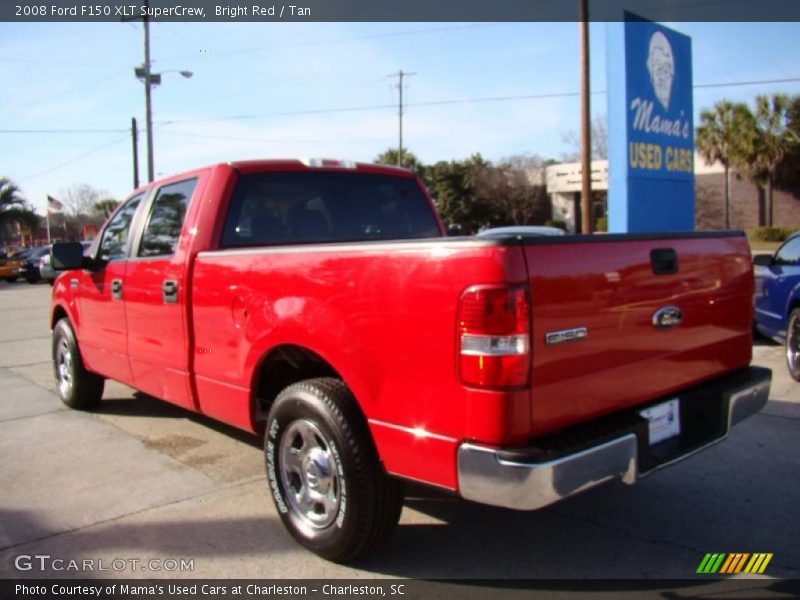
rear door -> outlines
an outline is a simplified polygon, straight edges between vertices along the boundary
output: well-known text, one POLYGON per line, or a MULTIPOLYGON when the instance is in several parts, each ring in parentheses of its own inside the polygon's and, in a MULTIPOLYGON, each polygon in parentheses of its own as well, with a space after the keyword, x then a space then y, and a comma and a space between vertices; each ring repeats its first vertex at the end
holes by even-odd
POLYGON ((128 328, 127 346, 134 385, 138 389, 157 397, 188 408, 193 406, 189 377, 189 358, 187 316, 187 274, 188 240, 180 237, 191 199, 197 188, 198 176, 186 179, 165 184, 157 189, 147 209, 141 237, 133 247, 134 258, 129 263, 125 278, 125 311, 128 328))
POLYGON ((535 433, 554 429, 582 419, 605 414, 659 398, 748 365, 751 357, 751 332, 753 279, 748 246, 744 236, 700 235, 666 239, 613 235, 552 239, 525 244, 532 296, 532 426, 535 433))

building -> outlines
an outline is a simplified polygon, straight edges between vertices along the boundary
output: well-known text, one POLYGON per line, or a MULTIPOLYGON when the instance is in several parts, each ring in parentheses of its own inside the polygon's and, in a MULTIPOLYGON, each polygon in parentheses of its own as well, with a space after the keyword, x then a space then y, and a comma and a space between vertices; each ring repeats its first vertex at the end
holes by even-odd
MULTIPOLYGON (((695 225, 698 230, 725 229, 724 169, 718 162, 710 165, 699 155, 695 153, 695 184, 696 196, 695 225)), ((570 231, 580 231, 580 204, 582 171, 581 163, 556 164, 547 167, 544 178, 551 202, 552 218, 565 222, 570 231)), ((764 214, 766 201, 764 191, 744 177, 732 171, 731 178, 731 229, 745 229, 757 227, 760 221, 759 216, 764 214)), ((774 227, 800 228, 800 189, 793 192, 775 189, 773 193, 774 203, 774 227)), ((608 173, 608 160, 591 162, 593 200, 592 209, 595 219, 605 217, 607 209, 608 173)))

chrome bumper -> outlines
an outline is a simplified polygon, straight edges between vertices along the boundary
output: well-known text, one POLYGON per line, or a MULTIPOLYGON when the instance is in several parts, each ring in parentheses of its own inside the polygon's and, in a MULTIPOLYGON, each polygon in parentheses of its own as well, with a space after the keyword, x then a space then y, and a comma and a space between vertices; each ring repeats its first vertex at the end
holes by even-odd
POLYGON ((751 369, 755 374, 745 387, 724 390, 727 413, 723 434, 692 450, 670 458, 644 474, 639 471, 639 440, 635 433, 627 433, 615 439, 545 462, 520 462, 503 459, 503 450, 469 443, 461 444, 457 453, 459 491, 463 498, 485 504, 521 510, 533 510, 543 507, 611 480, 620 479, 627 484, 633 484, 640 477, 657 469, 679 461, 724 439, 732 426, 762 409, 768 400, 771 380, 771 373, 765 369, 751 369))

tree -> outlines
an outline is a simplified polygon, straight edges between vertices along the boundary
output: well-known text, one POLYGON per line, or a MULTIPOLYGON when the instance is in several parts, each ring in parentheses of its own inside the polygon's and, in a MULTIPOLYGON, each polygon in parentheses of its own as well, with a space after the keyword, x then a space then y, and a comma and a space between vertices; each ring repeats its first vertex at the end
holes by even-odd
MULTIPOLYGON (((596 115, 591 124, 591 160, 604 160, 608 158, 607 140, 608 142, 606 115, 596 115)), ((577 162, 581 160, 581 140, 579 134, 573 130, 566 132, 562 137, 563 141, 571 146, 572 151, 562 155, 562 162, 577 162)))
MULTIPOLYGON (((425 167, 413 153, 404 149, 402 156, 402 167, 409 168, 422 177, 425 172, 425 167)), ((376 163, 394 166, 398 165, 398 153, 397 149, 389 148, 374 159, 376 163)))
POLYGON ((740 159, 743 151, 742 142, 743 129, 746 127, 748 110, 746 105, 739 103, 735 104, 725 100, 714 105, 713 109, 701 111, 701 125, 696 128, 696 144, 698 151, 709 163, 720 162, 724 169, 724 200, 725 204, 724 217, 725 228, 729 229, 731 225, 730 218, 731 201, 730 186, 730 168, 733 162, 740 159))
POLYGON ((739 136, 741 151, 737 159, 737 164, 759 188, 765 188, 766 207, 764 219, 759 209, 759 224, 772 227, 774 222, 773 189, 778 173, 778 168, 787 158, 791 158, 798 147, 796 131, 791 121, 793 108, 797 100, 791 100, 786 94, 776 94, 771 97, 760 95, 756 97, 754 113, 748 110, 739 136))
POLYGON ((551 210, 550 204, 543 181, 544 162, 539 156, 518 155, 504 159, 496 166, 487 165, 477 169, 475 184, 476 194, 480 201, 491 209, 488 226, 543 224, 550 216, 551 210))
POLYGON ((12 225, 18 229, 24 229, 33 233, 39 228, 40 219, 29 205, 27 201, 21 196, 18 186, 9 179, 4 177, 0 177, 0 231, 5 239, 7 229, 12 225))
POLYGON ((787 154, 792 142, 788 121, 790 101, 788 96, 784 94, 775 94, 770 98, 765 95, 757 95, 756 102, 755 118, 757 135, 757 144, 756 167, 762 172, 766 182, 767 218, 767 225, 772 228, 774 214, 773 189, 777 168, 787 154))
POLYGON ((475 154, 465 161, 441 161, 427 168, 428 185, 445 225, 456 227, 464 234, 474 233, 491 222, 492 208, 485 200, 476 194, 476 182, 478 170, 489 165, 479 154, 475 154))
POLYGON ((92 207, 92 212, 100 217, 104 221, 114 212, 119 205, 120 202, 112 198, 106 198, 95 203, 92 207))
POLYGON ((84 217, 89 216, 94 212, 93 208, 96 204, 104 199, 110 198, 108 192, 97 189, 88 184, 82 183, 78 184, 74 184, 68 188, 61 190, 59 199, 64 205, 69 215, 73 217, 84 217))
POLYGON ((790 98, 787 112, 788 116, 788 126, 787 137, 790 143, 787 154, 777 169, 775 186, 792 193, 800 199, 800 94, 790 98))

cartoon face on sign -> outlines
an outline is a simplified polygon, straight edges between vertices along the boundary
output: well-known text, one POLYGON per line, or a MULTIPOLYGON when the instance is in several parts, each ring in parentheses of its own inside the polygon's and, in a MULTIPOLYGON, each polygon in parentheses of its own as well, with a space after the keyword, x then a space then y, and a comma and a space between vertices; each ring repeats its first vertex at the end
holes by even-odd
POLYGON ((652 85, 656 96, 665 109, 668 110, 675 70, 674 58, 671 46, 666 36, 661 31, 657 31, 650 37, 647 65, 652 85))

